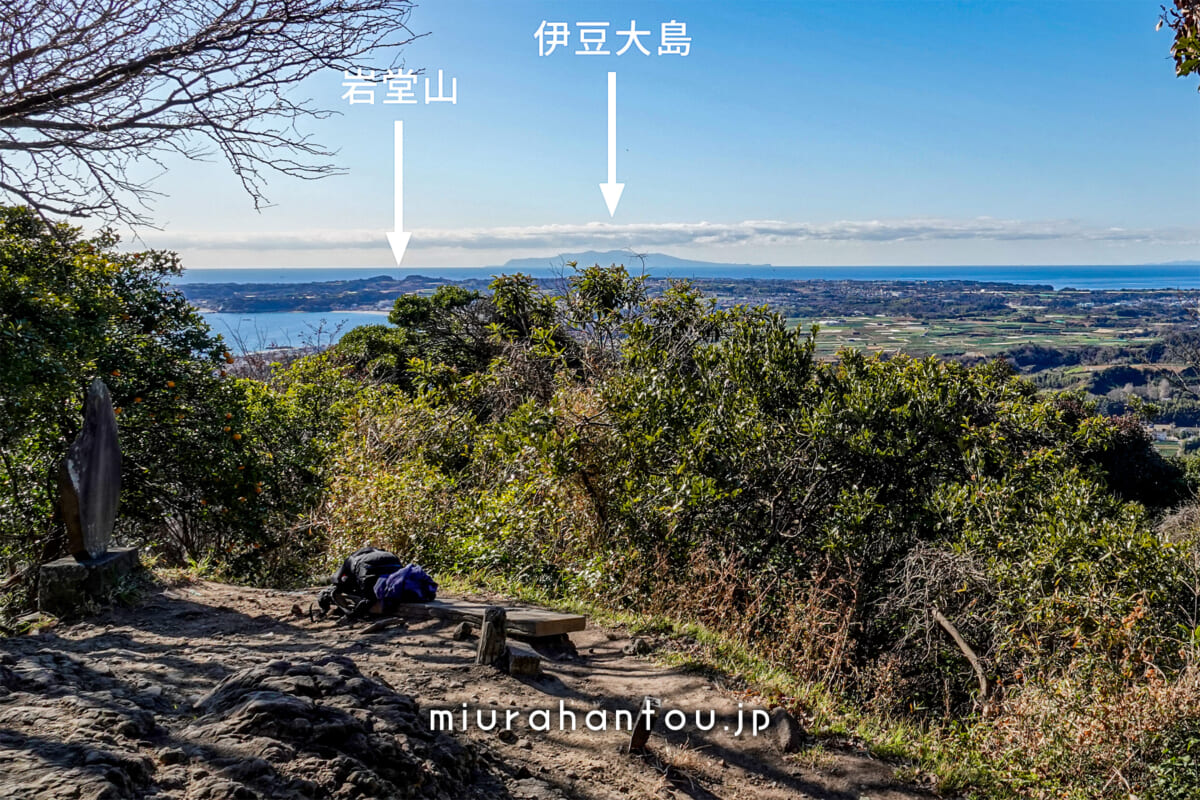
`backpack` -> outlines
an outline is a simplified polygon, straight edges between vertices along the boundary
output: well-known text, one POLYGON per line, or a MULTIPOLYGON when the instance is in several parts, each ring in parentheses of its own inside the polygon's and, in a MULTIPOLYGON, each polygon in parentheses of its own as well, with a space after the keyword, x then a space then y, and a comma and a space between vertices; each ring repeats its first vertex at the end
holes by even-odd
POLYGON ((335 588, 339 592, 365 598, 373 597, 375 585, 379 578, 401 569, 404 565, 397 556, 387 551, 367 546, 356 551, 346 558, 334 577, 335 588))
POLYGON ((375 596, 384 603, 384 609, 394 607, 396 603, 417 602, 429 602, 436 598, 437 584, 421 567, 415 564, 410 564, 402 568, 378 579, 374 586, 375 596))

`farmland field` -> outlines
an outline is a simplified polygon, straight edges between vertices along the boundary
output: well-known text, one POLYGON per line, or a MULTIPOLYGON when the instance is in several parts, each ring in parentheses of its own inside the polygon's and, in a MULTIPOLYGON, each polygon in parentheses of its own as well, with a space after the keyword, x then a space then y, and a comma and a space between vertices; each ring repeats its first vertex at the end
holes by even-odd
MULTIPOLYGON (((993 356, 1025 343, 1062 348, 1090 346, 1125 346, 1150 344, 1162 336, 1159 326, 1124 329, 1088 327, 1086 317, 1054 318, 1032 322, 1020 322, 1009 319, 986 318, 949 320, 931 320, 879 315, 870 317, 848 317, 819 320, 820 332, 817 338, 818 353, 825 358, 846 347, 875 351, 900 352, 915 356, 942 355, 993 356)), ((791 324, 810 325, 810 320, 789 318, 791 324)))

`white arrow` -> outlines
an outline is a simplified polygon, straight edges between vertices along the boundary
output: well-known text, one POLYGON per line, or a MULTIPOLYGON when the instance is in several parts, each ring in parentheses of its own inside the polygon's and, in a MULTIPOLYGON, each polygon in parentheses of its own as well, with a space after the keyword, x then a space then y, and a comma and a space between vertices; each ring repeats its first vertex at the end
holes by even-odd
POLYGON ((397 265, 400 265, 411 237, 411 233, 404 232, 403 217, 403 122, 397 119, 394 123, 394 231, 386 233, 397 265))
POLYGON ((616 182, 616 72, 608 72, 608 167, 607 182, 599 184, 611 217, 614 216, 624 188, 624 184, 616 182))

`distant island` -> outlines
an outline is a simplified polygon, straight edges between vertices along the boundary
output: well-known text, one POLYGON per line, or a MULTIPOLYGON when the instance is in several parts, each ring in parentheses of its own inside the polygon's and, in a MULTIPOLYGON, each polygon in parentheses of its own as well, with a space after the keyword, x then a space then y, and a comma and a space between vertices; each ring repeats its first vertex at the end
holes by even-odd
POLYGON ((755 268, 770 268, 772 264, 760 264, 713 262, 681 258, 661 253, 636 253, 631 250, 612 250, 608 251, 589 251, 577 253, 565 253, 549 257, 532 257, 512 259, 494 269, 506 272, 539 270, 566 264, 573 261, 581 266, 623 264, 632 272, 637 272, 642 265, 648 270, 674 270, 732 268, 736 269, 755 268))

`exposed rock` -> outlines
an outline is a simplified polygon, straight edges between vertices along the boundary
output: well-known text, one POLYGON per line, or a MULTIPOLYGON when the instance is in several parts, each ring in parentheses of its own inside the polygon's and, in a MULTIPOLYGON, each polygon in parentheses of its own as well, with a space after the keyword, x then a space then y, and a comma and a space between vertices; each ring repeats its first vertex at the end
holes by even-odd
MULTIPOLYGON (((0 797, 25 799, 162 797, 195 800, 358 798, 503 798, 504 788, 487 774, 473 746, 463 744, 449 734, 431 732, 414 699, 362 675, 355 664, 343 656, 323 656, 310 661, 271 661, 235 671, 196 699, 192 713, 199 718, 180 717, 171 730, 160 723, 156 714, 166 695, 161 686, 136 679, 145 688, 129 694, 115 679, 59 653, 40 652, 9 660, 12 666, 0 666, 0 797)), ((152 674, 163 667, 147 663, 144 670, 152 674)), ((113 649, 114 658, 138 655, 113 649)))
POLYGON ((163 765, 171 765, 186 762, 188 758, 187 752, 179 748, 164 748, 159 751, 158 756, 159 763, 163 765))
POLYGON ((213 791, 225 791, 231 776, 237 784, 270 797, 322 798, 361 797, 469 797, 477 762, 476 752, 447 735, 430 731, 414 700, 362 675, 352 661, 343 656, 330 656, 294 664, 277 662, 242 670, 225 679, 195 704, 203 716, 182 731, 181 736, 206 752, 204 760, 222 767, 220 774, 200 781, 213 791))
POLYGON ((780 751, 784 753, 794 753, 800 750, 805 738, 805 731, 795 717, 782 707, 776 707, 770 711, 770 734, 780 751))
POLYGON ((652 649, 651 644, 644 639, 639 637, 635 637, 626 645, 621 649, 625 655, 646 655, 650 653, 652 649))
POLYGON ((563 795, 547 783, 535 778, 527 778, 516 782, 513 791, 514 800, 562 800, 563 795))
POLYGON ((541 659, 538 653, 530 648, 510 642, 507 647, 507 661, 506 670, 509 674, 517 676, 536 676, 541 674, 541 659))
POLYGON ((41 612, 61 617, 72 616, 85 609, 90 604, 103 604, 109 601, 109 596, 122 580, 136 571, 141 566, 136 548, 115 548, 95 558, 80 559, 68 556, 43 564, 39 569, 38 605, 41 612))

